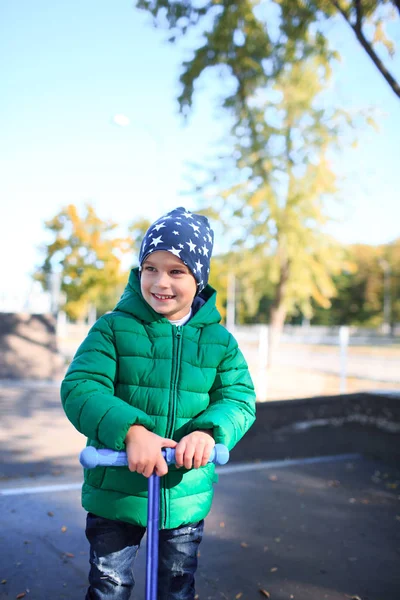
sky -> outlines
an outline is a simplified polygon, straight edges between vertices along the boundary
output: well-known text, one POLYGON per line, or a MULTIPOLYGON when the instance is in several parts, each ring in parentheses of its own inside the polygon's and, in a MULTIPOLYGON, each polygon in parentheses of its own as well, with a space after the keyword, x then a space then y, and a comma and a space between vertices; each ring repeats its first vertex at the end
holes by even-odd
MULTIPOLYGON (((94 0, 59 2, 48 0, 3 0, 0 4, 0 62, 2 77, 0 100, 0 269, 1 293, 26 289, 35 266, 41 262, 40 246, 48 240, 43 224, 69 203, 82 207, 87 202, 93 203, 100 217, 112 219, 123 227, 141 215, 151 219, 179 205, 194 209, 194 199, 180 193, 186 189, 190 163, 206 162, 216 141, 220 139, 226 123, 216 108, 216 98, 220 90, 210 89, 202 82, 195 97, 193 113, 186 124, 177 109, 178 79, 182 58, 187 56, 183 48, 166 42, 167 33, 153 28, 149 16, 135 9, 131 1, 94 0)), ((370 106, 376 107, 379 132, 369 129, 361 133, 358 148, 339 153, 334 163, 341 180, 340 204, 335 213, 340 219, 330 230, 343 243, 387 243, 400 236, 400 201, 398 189, 400 122, 400 102, 362 51, 345 25, 340 24, 332 29, 332 44, 341 50, 343 59, 333 78, 332 94, 338 106, 353 111, 370 106)), ((391 67, 400 78, 400 60, 398 56, 391 67)))

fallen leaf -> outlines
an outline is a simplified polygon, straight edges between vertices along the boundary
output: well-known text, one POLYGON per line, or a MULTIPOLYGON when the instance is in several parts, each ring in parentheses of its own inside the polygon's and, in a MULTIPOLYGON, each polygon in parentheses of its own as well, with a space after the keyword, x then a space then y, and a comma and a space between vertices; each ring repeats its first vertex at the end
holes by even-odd
POLYGON ((279 478, 275 475, 271 475, 267 478, 271 481, 277 481, 278 479, 279 478))
POLYGON ((25 597, 26 596, 26 592, 21 592, 23 593, 18 594, 16 597, 17 600, 25 597))
POLYGON ((268 546, 264 546, 263 551, 265 552, 269 551, 269 547, 268 546))
POLYGON ((241 596, 242 598, 243 593, 241 592, 239 592, 235 597, 236 600, 240 600, 241 596))
POLYGON ((29 540, 25 540, 24 543, 26 545, 31 543, 31 541, 29 540))
POLYGON ((398 521, 400 521, 400 515, 396 515, 395 519, 398 521))
POLYGON ((50 511, 48 511, 47 514, 49 517, 53 517, 54 515, 54 513, 50 511))
POLYGON ((327 484, 328 484, 329 487, 336 487, 340 486, 340 481, 336 480, 328 480, 327 484))
POLYGON ((277 543, 280 543, 281 539, 280 537, 276 537, 275 539, 274 537, 274 541, 277 543))
POLYGON ((74 554, 69 552, 66 552, 64 555, 69 558, 74 558, 74 554))
POLYGON ((7 582, 6 578, 5 580, 4 578, 1 582, 2 584, 6 584, 7 582))
POLYGON ((220 527, 223 528, 225 527, 225 523, 224 522, 220 522, 220 527))
POLYGON ((351 600, 363 600, 358 596, 353 596, 353 595, 351 596, 346 594, 345 596, 351 600))
POLYGON ((276 567, 274 567, 270 569, 270 572, 275 572, 279 569, 276 567))
POLYGON ((246 548, 248 547, 248 543, 244 542, 241 542, 241 547, 246 548))
POLYGON ((67 531, 67 527, 66 526, 62 526, 61 529, 61 530, 63 533, 67 531))
POLYGON ((269 599, 271 597, 269 592, 264 589, 260 588, 259 591, 259 592, 267 598, 269 599))
POLYGON ((356 503, 356 499, 352 497, 353 498, 349 498, 349 503, 356 503))

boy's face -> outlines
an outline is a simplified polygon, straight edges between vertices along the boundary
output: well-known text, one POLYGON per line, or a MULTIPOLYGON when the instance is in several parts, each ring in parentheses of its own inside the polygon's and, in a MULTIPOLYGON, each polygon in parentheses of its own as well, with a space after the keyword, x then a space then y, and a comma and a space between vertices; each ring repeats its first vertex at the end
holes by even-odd
POLYGON ((177 320, 188 314, 197 291, 197 284, 193 275, 187 266, 177 257, 167 251, 153 251, 145 260, 142 265, 141 278, 141 291, 143 296, 146 301, 156 312, 161 314, 169 320, 177 320))

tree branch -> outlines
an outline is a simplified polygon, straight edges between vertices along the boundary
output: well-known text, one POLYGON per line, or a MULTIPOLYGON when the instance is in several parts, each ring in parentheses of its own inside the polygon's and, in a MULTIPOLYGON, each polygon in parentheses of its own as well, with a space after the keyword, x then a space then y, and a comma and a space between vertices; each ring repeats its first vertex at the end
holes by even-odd
MULTIPOLYGON (((339 0, 330 0, 331 2, 340 13, 352 29, 356 36, 359 42, 389 85, 394 93, 400 98, 400 84, 389 71, 374 50, 372 46, 365 37, 362 30, 362 13, 361 0, 355 0, 356 14, 356 23, 351 22, 349 14, 341 7, 339 0)), ((396 0, 396 5, 400 8, 400 0, 396 0)))
POLYGON ((399 12, 400 15, 400 0, 393 0, 393 1, 399 12))

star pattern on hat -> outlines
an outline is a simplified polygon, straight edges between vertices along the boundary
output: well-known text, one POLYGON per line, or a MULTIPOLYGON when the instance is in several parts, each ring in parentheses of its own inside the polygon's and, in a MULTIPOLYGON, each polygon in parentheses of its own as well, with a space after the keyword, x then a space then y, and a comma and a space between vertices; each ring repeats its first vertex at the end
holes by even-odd
POLYGON ((164 222, 160 223, 159 223, 155 225, 153 229, 156 229, 157 231, 158 232, 160 228, 166 227, 164 222))
POLYGON ((199 294, 208 282, 209 267, 213 244, 213 234, 206 217, 192 213, 180 206, 156 220, 148 229, 142 241, 139 257, 140 266, 151 252, 158 251, 165 251, 169 252, 181 260, 191 271, 196 281, 199 294))
POLYGON ((154 245, 156 248, 159 243, 162 243, 162 236, 160 236, 156 238, 153 238, 150 244, 151 245, 149 246, 154 245))

